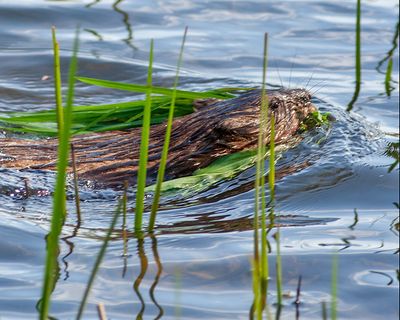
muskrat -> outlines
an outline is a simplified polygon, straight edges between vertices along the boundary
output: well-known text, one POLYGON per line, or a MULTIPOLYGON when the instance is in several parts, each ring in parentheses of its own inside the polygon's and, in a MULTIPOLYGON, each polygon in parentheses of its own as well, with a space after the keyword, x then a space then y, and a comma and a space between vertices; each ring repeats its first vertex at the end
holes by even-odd
MULTIPOLYGON (((219 157, 240 151, 256 148, 259 129, 261 98, 261 90, 251 90, 229 100, 210 101, 191 114, 175 119, 173 123, 166 173, 166 180, 188 175, 197 169, 205 167, 219 157)), ((127 181, 135 184, 139 158, 141 128, 134 128, 127 131, 113 131, 73 136, 72 141, 75 151, 77 171, 80 179, 94 180, 97 185, 117 188, 127 181)), ((269 114, 275 115, 275 145, 284 144, 294 139, 301 139, 297 129, 310 112, 317 111, 311 100, 311 94, 304 89, 276 89, 267 91, 269 106, 269 114)), ((57 139, 26 140, 13 138, 0 139, 0 163, 3 168, 55 170, 57 154, 57 139)), ((148 182, 154 181, 163 145, 166 123, 151 126, 150 133, 148 167, 148 182)), ((268 119, 265 129, 265 144, 270 142, 270 127, 268 119)))

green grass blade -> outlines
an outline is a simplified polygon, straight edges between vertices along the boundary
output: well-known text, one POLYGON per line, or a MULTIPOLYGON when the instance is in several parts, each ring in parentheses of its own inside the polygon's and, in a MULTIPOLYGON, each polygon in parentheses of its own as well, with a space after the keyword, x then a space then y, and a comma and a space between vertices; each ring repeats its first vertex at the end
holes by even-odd
MULTIPOLYGON (((89 132, 99 132, 113 130, 121 130, 141 126, 142 124, 143 110, 146 103, 144 99, 132 101, 109 104, 82 106, 76 106, 72 108, 73 112, 72 115, 73 123, 72 130, 74 135, 89 132)), ((61 121, 57 110, 44 110, 46 111, 24 112, 4 112, 0 114, 0 128, 9 131, 18 132, 33 133, 38 135, 53 136, 58 134, 58 125, 61 121)), ((175 117, 185 115, 194 111, 193 104, 194 100, 201 94, 200 98, 217 96, 221 99, 232 98, 233 94, 248 88, 221 88, 210 91, 199 93, 193 92, 193 97, 189 98, 176 95, 175 108, 175 117)), ((165 95, 152 97, 152 111, 151 124, 157 124, 162 122, 168 118, 171 100, 171 96, 165 95)), ((144 89, 148 86, 142 86, 144 89)), ((161 88, 167 90, 172 90, 165 88, 161 88)))
POLYGON ((392 46, 383 59, 381 59, 375 69, 380 73, 386 74, 385 75, 385 91, 388 97, 389 96, 390 96, 392 91, 396 88, 395 87, 394 85, 398 82, 394 80, 393 81, 392 76, 393 56, 398 46, 399 30, 399 20, 398 20, 395 27, 395 31, 392 40, 392 46), (387 62, 386 70, 383 72, 381 69, 385 62, 387 62), (392 85, 393 82, 393 87, 392 85))
POLYGON ((95 126, 100 122, 108 117, 116 111, 116 109, 112 109, 107 112, 103 113, 101 116, 89 123, 83 127, 73 132, 74 136, 76 134, 82 133, 89 130, 95 126))
POLYGON ((267 289, 269 272, 268 258, 267 253, 268 250, 267 243, 266 208, 266 204, 265 197, 266 199, 265 186, 265 162, 264 158, 266 151, 265 141, 268 122, 268 112, 269 104, 268 97, 266 93, 266 81, 268 57, 268 34, 265 32, 264 41, 263 70, 261 102, 259 135, 261 138, 259 139, 260 145, 259 144, 260 167, 260 186, 261 190, 260 194, 261 198, 261 250, 260 273, 261 298, 263 307, 265 306, 266 302, 267 289))
POLYGON ((142 225, 144 206, 144 199, 146 182, 148 151, 150 132, 151 106, 152 82, 153 51, 154 43, 151 39, 150 48, 149 63, 147 81, 146 103, 144 111, 143 121, 140 150, 139 165, 137 185, 136 199, 135 218, 135 231, 138 235, 142 230, 142 225))
POLYGON ((336 252, 333 257, 332 265, 332 269, 331 298, 331 318, 332 320, 336 320, 337 318, 337 286, 338 266, 338 255, 336 252))
POLYGON ((355 102, 357 101, 361 87, 361 0, 357 0, 356 17, 356 42, 355 47, 356 45, 355 60, 355 73, 356 81, 355 90, 352 98, 347 107, 347 111, 351 111, 355 102))
POLYGON ((82 299, 79 308, 76 318, 77 320, 81 319, 91 288, 94 282, 95 277, 97 273, 106 251, 109 240, 114 229, 121 210, 122 205, 121 201, 119 201, 117 209, 114 215, 107 233, 101 248, 98 254, 91 273, 82 299))
MULTIPOLYGON (((172 96, 174 93, 174 89, 159 87, 148 85, 131 84, 99 79, 83 77, 77 77, 78 80, 84 83, 113 89, 122 90, 145 93, 151 88, 152 93, 161 95, 172 96)), ((176 90, 176 96, 182 98, 196 99, 201 98, 226 98, 226 93, 222 92, 214 91, 200 92, 196 92, 181 90, 176 90)))
POLYGON ((158 208, 161 191, 162 183, 163 183, 166 166, 167 159, 172 127, 172 123, 174 116, 176 97, 177 85, 178 87, 179 73, 183 59, 183 53, 187 32, 188 28, 186 26, 184 33, 180 50, 174 84, 174 86, 169 113, 164 142, 162 153, 157 176, 157 180, 156 185, 151 211, 148 229, 149 233, 153 231, 155 223, 156 215, 158 208))
POLYGON ((128 252, 128 239, 127 220, 127 214, 128 188, 128 181, 124 181, 124 188, 122 202, 122 208, 123 218, 122 227, 123 247, 123 255, 124 259, 126 259, 128 252))
POLYGON ((74 145, 71 143, 70 147, 71 151, 71 160, 73 171, 73 179, 74 191, 76 210, 77 220, 80 225, 81 221, 81 216, 80 201, 79 190, 78 177, 76 163, 76 159, 74 145))
POLYGON ((47 250, 43 285, 40 314, 40 319, 47 320, 50 306, 51 293, 54 287, 54 282, 56 261, 58 254, 58 248, 59 238, 65 218, 66 212, 66 195, 65 191, 69 152, 69 143, 71 123, 71 117, 74 94, 74 84, 77 67, 77 56, 79 41, 79 29, 77 31, 74 43, 73 54, 70 65, 69 74, 68 89, 66 106, 64 110, 64 122, 63 131, 60 131, 59 138, 57 173, 56 184, 53 201, 53 213, 51 221, 51 228, 47 238, 47 250))
MULTIPOLYGON (((271 200, 271 211, 270 218, 271 228, 274 223, 275 217, 274 207, 275 205, 275 150, 275 119, 274 115, 271 115, 270 124, 271 122, 271 136, 270 149, 269 172, 269 188, 271 200)), ((277 302, 278 306, 282 306, 283 302, 282 281, 282 264, 280 242, 280 229, 278 225, 275 237, 277 254, 276 255, 276 278, 277 298, 277 302)))
POLYGON ((393 59, 391 56, 388 61, 385 78, 385 91, 388 97, 389 96, 391 95, 392 88, 391 83, 391 78, 393 66, 393 59))
POLYGON ((276 258, 276 278, 277 298, 277 303, 280 307, 281 306, 283 305, 283 301, 282 282, 282 261, 281 256, 280 237, 281 237, 280 232, 280 228, 278 227, 275 237, 277 251, 276 258))
POLYGON ((64 122, 62 102, 61 83, 60 59, 59 52, 59 44, 56 39, 56 30, 54 26, 53 25, 52 29, 53 55, 54 53, 54 83, 55 87, 56 107, 57 121, 59 133, 63 131, 64 122))
POLYGON ((273 114, 271 114, 270 123, 271 128, 270 132, 270 144, 269 149, 270 153, 269 158, 269 171, 268 180, 269 184, 270 196, 273 203, 275 199, 275 118, 273 114))
POLYGON ((268 36, 266 32, 264 39, 263 65, 262 82, 261 99, 257 153, 255 188, 255 204, 254 221, 253 225, 254 229, 254 263, 253 280, 254 302, 254 307, 252 311, 258 319, 262 319, 262 314, 266 304, 267 283, 268 275, 268 267, 266 238, 265 187, 265 165, 264 158, 266 151, 265 143, 266 137, 265 135, 268 118, 268 98, 266 94, 266 88, 267 56, 268 36), (259 238, 259 220, 261 217, 261 241, 259 238))

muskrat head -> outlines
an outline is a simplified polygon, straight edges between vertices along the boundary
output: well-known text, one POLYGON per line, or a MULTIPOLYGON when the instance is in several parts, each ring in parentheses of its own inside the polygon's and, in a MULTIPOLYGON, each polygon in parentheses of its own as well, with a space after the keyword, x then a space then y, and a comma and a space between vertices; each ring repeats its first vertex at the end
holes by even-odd
MULTIPOLYGON (((252 148, 256 146, 258 137, 261 115, 260 116, 261 102, 261 90, 253 90, 231 100, 224 101, 224 106, 219 106, 225 115, 221 119, 216 126, 214 131, 221 143, 238 150, 252 148)), ((306 89, 280 89, 276 90, 267 90, 267 96, 265 101, 268 105, 268 116, 263 126, 264 130, 265 143, 268 144, 270 140, 271 120, 273 114, 275 125, 275 139, 276 143, 283 143, 293 137, 298 130, 301 123, 307 116, 311 112, 316 110, 315 106, 311 103, 311 95, 306 89)))

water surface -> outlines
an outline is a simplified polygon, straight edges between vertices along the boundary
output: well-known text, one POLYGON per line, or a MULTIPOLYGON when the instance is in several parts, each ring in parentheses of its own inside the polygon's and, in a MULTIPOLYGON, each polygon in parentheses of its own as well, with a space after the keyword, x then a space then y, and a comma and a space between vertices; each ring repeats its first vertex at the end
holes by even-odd
MULTIPOLYGON (((331 268, 334 254, 339 258, 338 295, 339 317, 343 319, 385 319, 398 317, 398 309, 398 166, 389 170, 395 159, 387 155, 390 143, 398 142, 398 83, 389 98, 385 93, 384 76, 375 69, 392 47, 392 40, 398 19, 396 1, 362 1, 362 91, 351 114, 344 112, 354 90, 354 47, 355 1, 192 1, 178 0, 156 1, 0 1, 0 112, 51 109, 54 103, 52 81, 40 79, 52 73, 51 25, 56 25, 62 50, 62 69, 65 76, 76 26, 82 26, 79 75, 135 83, 145 83, 150 37, 155 39, 155 69, 154 80, 157 85, 172 86, 176 61, 184 27, 190 26, 180 87, 192 90, 202 90, 225 86, 251 86, 260 84, 264 31, 270 35, 268 81, 272 85, 292 87, 305 86, 313 92, 315 104, 323 111, 331 111, 337 120, 321 142, 317 133, 310 134, 300 145, 285 153, 278 163, 277 198, 282 247, 284 302, 281 318, 294 319, 296 313, 295 300, 298 277, 302 275, 300 319, 321 319, 321 303, 330 301, 331 268)), ((172 195, 163 200, 158 220, 156 237, 129 241, 129 256, 123 257, 123 244, 117 233, 111 242, 89 300, 84 319, 97 319, 96 304, 104 302, 109 318, 126 319, 134 317, 172 319, 247 319, 252 301, 251 278, 253 191, 254 169, 249 169, 234 179, 187 198, 172 195)), ((45 248, 45 240, 52 208, 51 194, 55 174, 0 169, 0 287, 0 318, 5 319, 24 319, 37 317, 35 306, 40 298, 45 248), (37 194, 28 198, 24 196, 24 179, 28 179, 37 194)), ((75 317, 92 266, 116 206, 118 194, 114 191, 82 188, 83 221, 79 228, 75 220, 72 195, 69 201, 70 213, 62 236, 59 277, 53 296, 51 314, 61 320, 75 317)), ((78 84, 76 104, 112 103, 134 99, 134 94, 78 84)), ((272 266, 268 310, 274 315, 276 306, 275 271, 272 266)), ((274 267, 276 247, 272 230, 269 237, 272 247, 269 263, 274 267)), ((398 79, 398 51, 394 52, 393 79, 398 79)), ((129 213, 129 223, 133 226, 133 214, 129 213)))

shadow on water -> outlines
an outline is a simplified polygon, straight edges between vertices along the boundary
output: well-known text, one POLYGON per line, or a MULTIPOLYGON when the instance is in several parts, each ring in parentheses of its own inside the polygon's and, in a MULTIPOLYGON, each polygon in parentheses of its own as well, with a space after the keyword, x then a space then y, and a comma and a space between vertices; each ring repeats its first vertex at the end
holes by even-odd
MULTIPOLYGON (((127 32, 127 36, 123 41, 131 48, 136 51, 137 47, 133 44, 133 30, 129 15, 128 13, 120 8, 120 5, 126 0, 116 0, 112 5, 112 9, 117 13, 121 15, 122 15, 122 21, 125 27, 127 32)), ((94 35, 99 41, 103 41, 103 38, 101 34, 95 30, 91 29, 84 29, 84 31, 88 32, 94 35)), ((86 5, 86 8, 91 8, 101 2, 101 0, 96 0, 86 5)))

